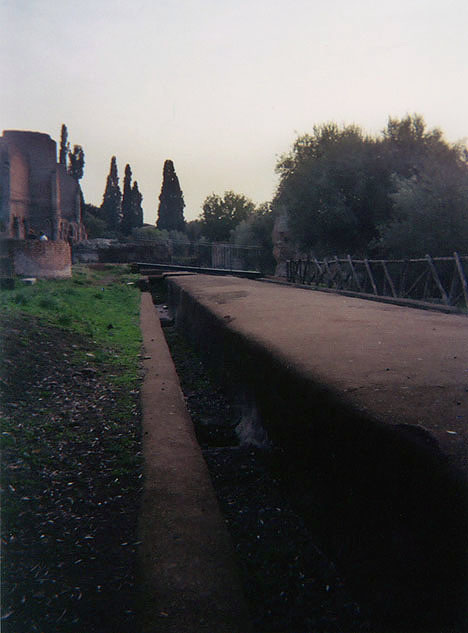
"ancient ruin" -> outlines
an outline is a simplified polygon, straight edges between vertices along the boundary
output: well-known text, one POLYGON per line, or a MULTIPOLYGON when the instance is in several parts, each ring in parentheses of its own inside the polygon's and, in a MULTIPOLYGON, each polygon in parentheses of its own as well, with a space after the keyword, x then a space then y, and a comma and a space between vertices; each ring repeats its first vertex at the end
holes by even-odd
POLYGON ((29 237, 39 237, 42 233, 51 241, 63 240, 76 242, 87 238, 81 215, 81 190, 78 182, 67 173, 66 166, 57 162, 57 153, 56 142, 47 134, 29 131, 6 130, 0 138, 0 237, 23 240, 29 237))

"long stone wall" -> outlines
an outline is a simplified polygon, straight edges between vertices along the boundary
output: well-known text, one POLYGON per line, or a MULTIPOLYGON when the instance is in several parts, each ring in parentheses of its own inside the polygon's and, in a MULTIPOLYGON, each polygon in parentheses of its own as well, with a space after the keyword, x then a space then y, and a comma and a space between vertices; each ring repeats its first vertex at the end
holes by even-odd
POLYGON ((59 241, 24 240, 3 240, 0 245, 1 255, 11 263, 12 272, 17 275, 42 278, 64 278, 71 277, 72 272, 71 267, 71 251, 70 246, 67 242, 59 241))
POLYGON ((82 241, 73 246, 73 263, 88 263, 92 262, 109 263, 128 263, 132 262, 171 263, 171 253, 167 243, 159 243, 155 242, 145 243, 135 243, 123 244, 113 243, 109 240, 101 239, 90 240, 82 241))
POLYGON ((356 593, 385 631, 461 632, 466 630, 468 502, 464 434, 465 392, 462 361, 465 341, 465 317, 422 313, 418 311, 301 291, 230 278, 213 279, 196 276, 169 280, 169 301, 178 327, 197 345, 227 390, 233 391, 241 405, 243 430, 261 440, 260 421, 275 446, 275 463, 296 504, 321 544, 343 572, 356 593), (427 341, 401 342, 403 331, 414 332, 427 341), (367 364, 361 350, 367 350, 367 364))

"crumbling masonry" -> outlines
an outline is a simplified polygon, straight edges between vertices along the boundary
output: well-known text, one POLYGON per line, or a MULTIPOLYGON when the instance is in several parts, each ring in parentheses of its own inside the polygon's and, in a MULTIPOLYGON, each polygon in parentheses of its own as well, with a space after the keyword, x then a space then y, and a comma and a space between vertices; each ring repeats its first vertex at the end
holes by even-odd
POLYGON ((51 241, 62 240, 76 242, 87 238, 81 215, 81 190, 78 182, 68 174, 65 165, 57 163, 57 152, 56 143, 49 135, 39 132, 7 130, 0 139, 0 237, 23 240, 32 234, 39 236, 43 232, 51 241))

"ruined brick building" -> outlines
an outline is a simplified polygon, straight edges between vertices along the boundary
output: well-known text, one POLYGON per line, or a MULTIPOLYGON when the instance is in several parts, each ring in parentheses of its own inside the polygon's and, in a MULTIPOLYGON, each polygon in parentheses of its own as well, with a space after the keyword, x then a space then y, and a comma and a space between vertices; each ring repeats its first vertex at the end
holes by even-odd
POLYGON ((66 166, 57 162, 57 151, 56 142, 48 135, 40 132, 6 130, 0 138, 0 238, 26 239, 32 233, 38 236, 42 232, 52 241, 62 240, 76 242, 87 238, 81 215, 81 190, 78 182, 67 173, 66 166))

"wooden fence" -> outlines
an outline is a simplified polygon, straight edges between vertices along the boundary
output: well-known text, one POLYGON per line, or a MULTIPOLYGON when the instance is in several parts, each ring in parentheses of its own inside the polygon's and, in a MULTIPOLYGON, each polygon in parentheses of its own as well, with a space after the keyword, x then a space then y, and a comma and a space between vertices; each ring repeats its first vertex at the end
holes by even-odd
POLYGON ((287 261, 287 278, 289 282, 309 285, 319 288, 330 288, 358 292, 376 296, 411 299, 468 309, 468 257, 454 253, 452 257, 432 257, 428 254, 424 258, 416 259, 386 260, 382 259, 354 259, 349 255, 345 258, 332 257, 319 260, 313 257, 287 261))

